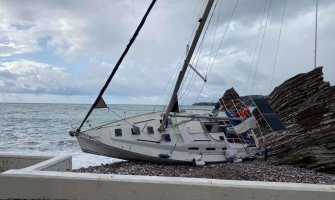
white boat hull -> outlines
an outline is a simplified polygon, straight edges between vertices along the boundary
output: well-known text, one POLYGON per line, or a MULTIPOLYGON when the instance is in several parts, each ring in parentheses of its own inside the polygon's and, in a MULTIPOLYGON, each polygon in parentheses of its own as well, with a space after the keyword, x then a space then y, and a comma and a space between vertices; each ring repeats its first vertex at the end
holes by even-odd
POLYGON ((116 158, 127 160, 136 160, 152 162, 174 163, 187 163, 189 162, 178 161, 169 159, 165 159, 157 157, 149 156, 125 150, 111 146, 106 145, 100 142, 89 139, 79 136, 77 139, 83 151, 87 153, 91 153, 93 154, 106 156, 116 158))
POLYGON ((231 139, 226 137, 226 133, 218 128, 218 122, 208 120, 204 122, 199 120, 171 117, 171 123, 163 135, 169 135, 168 139, 164 138, 161 132, 157 131, 161 118, 160 113, 152 113, 144 115, 138 116, 115 122, 85 131, 77 134, 78 141, 83 151, 90 153, 128 160, 140 160, 153 162, 176 163, 189 163, 197 161, 202 161, 207 163, 222 162, 239 158, 243 158, 252 156, 251 151, 255 148, 249 148, 247 144, 231 142, 232 141, 243 141, 237 138, 231 139), (210 124, 215 131, 206 131, 204 126, 210 124), (139 128, 138 134, 134 134, 134 124, 139 128), (153 132, 148 134, 147 127, 152 127, 153 132))

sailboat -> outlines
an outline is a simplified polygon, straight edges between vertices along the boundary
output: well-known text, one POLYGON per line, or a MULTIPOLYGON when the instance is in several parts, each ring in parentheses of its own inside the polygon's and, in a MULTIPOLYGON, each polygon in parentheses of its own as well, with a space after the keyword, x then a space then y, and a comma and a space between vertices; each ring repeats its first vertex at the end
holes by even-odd
POLYGON ((183 80, 186 71, 189 67, 194 68, 189 64, 196 46, 213 5, 214 0, 208 0, 207 4, 198 25, 198 27, 188 51, 168 105, 163 112, 153 112, 116 121, 107 124, 82 131, 81 128, 84 123, 94 108, 99 107, 104 107, 105 103, 102 98, 102 95, 137 35, 153 5, 156 1, 154 0, 150 6, 126 49, 84 120, 78 129, 70 132, 70 135, 75 136, 84 152, 128 160, 140 160, 153 162, 172 163, 194 163, 198 165, 203 165, 207 163, 223 162, 229 160, 238 160, 254 157, 258 144, 256 136, 252 129, 256 127, 252 114, 249 110, 243 117, 238 113, 241 108, 235 106, 228 108, 223 101, 219 101, 213 112, 203 110, 179 111, 177 95, 183 80), (239 114, 233 115, 233 110, 239 114))

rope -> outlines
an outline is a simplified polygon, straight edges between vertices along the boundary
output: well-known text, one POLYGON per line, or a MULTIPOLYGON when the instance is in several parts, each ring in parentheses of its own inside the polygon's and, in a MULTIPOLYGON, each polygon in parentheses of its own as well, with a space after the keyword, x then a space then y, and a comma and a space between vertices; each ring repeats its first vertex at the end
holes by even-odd
POLYGON ((131 125, 135 125, 134 124, 126 120, 128 119, 121 117, 118 113, 113 111, 114 110, 109 110, 112 112, 118 117, 122 120, 123 120, 127 123, 131 125))
POLYGON ((142 109, 144 110, 136 109, 132 109, 118 108, 111 108, 111 106, 109 110, 113 110, 111 109, 124 112, 125 111, 141 112, 146 112, 146 113, 150 110, 142 109))
POLYGON ((265 25, 262 38, 259 54, 257 61, 256 67, 253 80, 252 88, 251 90, 251 94, 253 94, 253 91, 256 78, 257 72, 258 72, 259 62, 261 56, 263 44, 266 32, 268 20, 269 15, 271 7, 272 1, 273 0, 270 0, 269 8, 268 10, 267 17, 265 23, 265 25))
POLYGON ((283 10, 281 23, 280 30, 277 43, 277 47, 276 51, 274 64, 272 72, 271 82, 269 92, 270 93, 272 89, 274 77, 275 67, 276 69, 277 59, 278 54, 280 39, 281 39, 282 29, 284 18, 286 7, 286 0, 284 0, 284 6, 283 10))

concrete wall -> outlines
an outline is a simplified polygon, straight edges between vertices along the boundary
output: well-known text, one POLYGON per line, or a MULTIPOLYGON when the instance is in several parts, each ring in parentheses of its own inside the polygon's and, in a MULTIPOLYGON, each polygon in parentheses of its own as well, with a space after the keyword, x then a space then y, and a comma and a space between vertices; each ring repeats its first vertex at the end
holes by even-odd
POLYGON ((46 171, 71 171, 72 167, 72 158, 71 156, 67 156, 43 155, 38 155, 36 154, 32 155, 26 154, 28 155, 22 155, 6 153, 7 154, 0 154, 0 173, 11 169, 33 170, 46 171))
POLYGON ((115 175, 87 174, 80 174, 65 172, 57 172, 35 171, 28 173, 25 171, 15 170, 11 170, 1 174, 0 189, 0 198, 26 198, 39 199, 43 198, 60 199, 103 199, 126 200, 138 199, 145 200, 167 200, 176 199, 190 200, 202 200, 206 199, 235 200, 250 199, 263 200, 267 199, 272 200, 286 200, 290 199, 299 200, 335 200, 335 186, 325 185, 283 183, 242 181, 201 179, 189 178, 159 177, 115 175))
POLYGON ((0 154, 0 173, 6 171, 10 169, 20 169, 34 165, 41 162, 49 159, 53 157, 52 156, 48 156, 32 155, 25 155, 25 156, 14 154, 7 153, 5 154, 0 154))
POLYGON ((106 174, 86 174, 66 172, 71 170, 71 156, 60 156, 40 155, 36 156, 8 155, 0 155, 0 161, 4 161, 2 169, 14 168, 0 174, 0 199, 103 199, 126 200, 136 199, 147 200, 168 200, 172 199, 195 200, 205 199, 236 200, 248 199, 259 200, 285 200, 289 199, 298 200, 335 200, 335 185, 302 184, 247 181, 219 180, 190 178, 166 177, 134 176, 106 174), (41 162, 27 168, 27 165, 38 162, 41 162))

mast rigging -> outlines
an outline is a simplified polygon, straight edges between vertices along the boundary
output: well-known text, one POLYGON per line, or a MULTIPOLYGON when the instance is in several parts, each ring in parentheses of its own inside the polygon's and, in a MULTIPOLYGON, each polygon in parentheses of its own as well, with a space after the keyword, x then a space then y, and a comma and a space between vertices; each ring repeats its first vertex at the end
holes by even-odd
POLYGON ((197 43, 200 37, 208 16, 211 10, 214 0, 208 0, 208 2, 202 17, 199 21, 200 22, 197 30, 189 50, 183 65, 182 69, 179 74, 177 81, 175 85, 174 90, 172 95, 165 113, 164 113, 160 128, 161 131, 164 131, 164 125, 174 105, 177 100, 177 94, 181 85, 187 69, 189 65, 194 51, 197 45, 197 43))
POLYGON ((81 124, 77 129, 76 132, 80 132, 80 130, 87 119, 102 97, 102 96, 104 93, 115 74, 121 64, 123 60, 140 31, 145 22, 147 17, 150 12, 156 1, 157 0, 152 0, 151 4, 150 5, 142 19, 140 23, 125 49, 115 66, 112 72, 104 85, 101 90, 98 96, 87 114, 81 124))
POLYGON ((317 64, 317 35, 318 31, 317 33, 318 25, 318 1, 320 0, 316 0, 316 12, 315 21, 316 19, 315 24, 315 42, 314 57, 314 69, 318 66, 316 66, 317 64))

